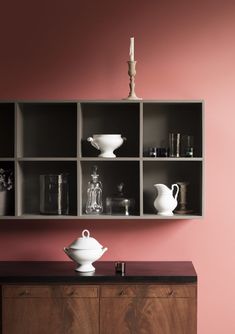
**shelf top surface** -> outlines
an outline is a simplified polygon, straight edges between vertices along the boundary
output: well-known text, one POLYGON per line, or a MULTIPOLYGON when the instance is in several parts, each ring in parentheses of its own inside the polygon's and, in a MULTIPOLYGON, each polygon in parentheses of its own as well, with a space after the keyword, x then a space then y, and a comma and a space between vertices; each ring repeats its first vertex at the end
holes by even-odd
POLYGON ((70 100, 1 100, 0 103, 5 103, 3 104, 10 103, 18 103, 23 104, 23 103, 27 104, 54 103, 130 103, 134 104, 149 103, 203 103, 204 101, 203 99, 181 100, 168 100, 146 99, 138 100, 118 99, 109 100, 107 99, 91 99, 93 100, 85 99, 72 99, 70 100))
POLYGON ((75 271, 76 265, 74 262, 68 261, 28 261, 24 262, 18 261, 4 261, 0 263, 0 279, 1 283, 64 283, 100 283, 111 282, 123 283, 127 282, 140 283, 150 282, 169 283, 192 283, 197 282, 197 275, 192 262, 188 261, 126 261, 126 271, 124 275, 115 273, 115 262, 111 261, 99 261, 94 263, 95 271, 88 273, 80 273, 75 271))

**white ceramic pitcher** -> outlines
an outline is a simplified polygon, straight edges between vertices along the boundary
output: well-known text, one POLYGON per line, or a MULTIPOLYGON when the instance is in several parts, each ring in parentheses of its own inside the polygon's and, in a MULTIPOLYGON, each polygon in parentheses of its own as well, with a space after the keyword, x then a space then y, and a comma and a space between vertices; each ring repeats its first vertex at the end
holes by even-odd
POLYGON ((154 205, 159 215, 166 216, 171 216, 173 215, 173 211, 176 207, 178 203, 177 198, 179 190, 179 186, 176 184, 172 184, 171 189, 169 189, 166 185, 162 184, 155 184, 154 186, 157 190, 158 194, 154 202, 154 205), (176 191, 175 195, 173 195, 174 189, 176 189, 176 191))

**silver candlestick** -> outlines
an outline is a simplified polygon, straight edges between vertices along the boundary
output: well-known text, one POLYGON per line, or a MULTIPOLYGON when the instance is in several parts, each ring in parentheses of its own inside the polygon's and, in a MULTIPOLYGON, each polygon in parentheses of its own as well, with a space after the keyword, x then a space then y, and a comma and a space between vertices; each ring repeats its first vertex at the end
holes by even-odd
POLYGON ((130 100, 141 100, 142 98, 137 97, 135 93, 135 81, 136 69, 136 65, 137 61, 127 61, 128 65, 128 74, 130 78, 130 82, 129 85, 130 89, 129 96, 125 99, 130 100))

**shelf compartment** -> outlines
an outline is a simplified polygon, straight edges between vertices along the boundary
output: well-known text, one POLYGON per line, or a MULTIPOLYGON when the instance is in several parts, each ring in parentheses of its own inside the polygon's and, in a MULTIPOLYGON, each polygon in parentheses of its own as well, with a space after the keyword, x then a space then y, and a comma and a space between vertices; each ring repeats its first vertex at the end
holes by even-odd
MULTIPOLYGON (((143 209, 144 214, 158 214, 154 206, 154 201, 157 196, 157 191, 154 186, 154 184, 160 183, 164 184, 170 188, 173 183, 176 183, 181 181, 185 181, 189 182, 187 190, 187 208, 193 210, 189 214, 190 216, 194 215, 198 216, 202 216, 202 200, 201 202, 202 194, 202 161, 168 161, 170 162, 162 161, 144 161, 143 166, 143 209)), ((180 218, 182 215, 177 216, 180 218)), ((177 215, 174 216, 176 219, 177 215)))
POLYGON ((193 136, 194 157, 202 157, 203 148, 202 147, 202 117, 203 107, 202 102, 167 102, 169 103, 161 102, 157 103, 143 103, 143 156, 149 156, 149 148, 156 147, 169 148, 169 133, 179 133, 193 136))
POLYGON ((77 157, 77 103, 41 103, 20 103, 18 106, 18 157, 77 157))
POLYGON ((139 157, 139 145, 140 115, 140 107, 139 103, 98 103, 81 103, 82 132, 81 137, 82 157, 98 157, 100 152, 91 145, 86 139, 96 134, 120 134, 128 139, 114 152, 118 157, 139 157))
POLYGON ((4 171, 11 172, 12 172, 12 189, 2 191, 2 183, 0 180, 0 217, 7 216, 14 216, 15 212, 15 174, 14 170, 15 170, 13 161, 0 161, 0 169, 4 169, 4 171))
MULTIPOLYGON (((55 174, 66 173, 68 174, 69 192, 69 215, 77 215, 77 162, 56 161, 58 162, 50 161, 41 162, 27 161, 19 161, 18 164, 18 215, 40 215, 40 174, 55 174)), ((45 215, 41 215, 42 217, 45 215)))
POLYGON ((13 103, 0 103, 1 126, 0 137, 1 146, 0 147, 0 157, 14 157, 14 143, 15 137, 14 133, 15 129, 15 104, 13 103))
MULTIPOLYGON (((135 202, 134 209, 130 211, 130 216, 133 215, 137 216, 140 215, 140 208, 139 189, 140 185, 139 180, 139 162, 133 161, 92 161, 81 161, 82 189, 82 214, 88 217, 94 218, 97 216, 91 215, 86 215, 85 210, 86 201, 87 197, 87 190, 88 182, 91 178, 92 168, 95 164, 98 168, 99 179, 102 183, 103 187, 102 197, 103 201, 103 214, 98 216, 106 216, 106 198, 114 195, 117 191, 117 185, 123 182, 124 184, 124 192, 125 196, 129 198, 133 198, 135 202)), ((114 215, 109 215, 110 218, 114 217, 114 215)))

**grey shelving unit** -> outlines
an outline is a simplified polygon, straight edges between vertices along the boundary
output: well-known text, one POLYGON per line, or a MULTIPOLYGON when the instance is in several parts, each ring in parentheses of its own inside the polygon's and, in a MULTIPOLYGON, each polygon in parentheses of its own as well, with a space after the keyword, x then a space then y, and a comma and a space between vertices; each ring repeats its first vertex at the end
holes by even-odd
POLYGON ((0 103, 0 115, 4 125, 0 134, 1 145, 0 150, 0 168, 12 169, 14 173, 14 188, 11 192, 11 202, 9 214, 0 218, 9 219, 146 219, 186 219, 199 218, 203 216, 203 101, 144 101, 49 101, 31 102, 17 101, 0 103), (68 173, 69 177, 69 214, 65 216, 57 215, 53 216, 40 215, 39 206, 39 174, 68 173), (169 186, 180 181, 188 181, 188 205, 193 211, 189 214, 166 217, 158 216, 153 204, 157 194, 153 184, 158 183, 163 183, 169 186), (168 132, 176 132, 190 134, 194 136, 194 157, 190 158, 183 157, 177 158, 152 158, 148 156, 148 147, 168 147, 168 132), (92 216, 85 214, 86 193, 87 185, 93 165, 97 165, 103 186, 104 214, 92 216), (99 152, 87 142, 86 138, 99 133, 119 133, 128 140, 116 151, 117 158, 98 158, 99 152), (127 196, 134 199, 135 205, 129 216, 105 214, 105 198, 115 193, 116 185, 124 181, 127 196))

